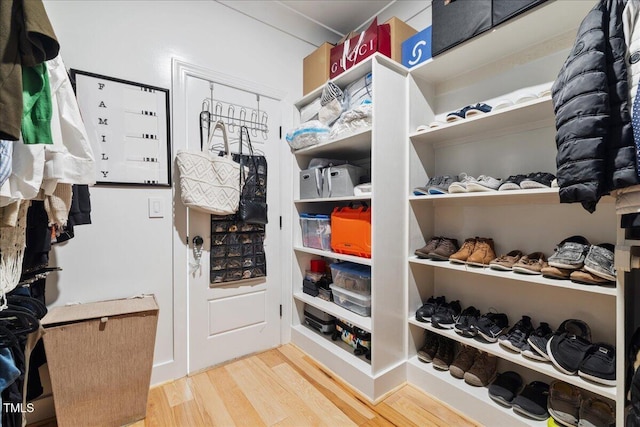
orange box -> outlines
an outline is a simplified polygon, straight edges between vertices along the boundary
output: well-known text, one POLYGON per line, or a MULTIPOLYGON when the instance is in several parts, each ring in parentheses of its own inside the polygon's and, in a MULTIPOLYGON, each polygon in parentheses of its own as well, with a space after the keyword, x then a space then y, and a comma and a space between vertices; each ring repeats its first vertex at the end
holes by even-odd
POLYGON ((367 258, 371 258, 371 209, 367 206, 361 206, 356 208, 348 207, 335 207, 331 215, 331 247, 333 251, 337 253, 353 255, 367 258))

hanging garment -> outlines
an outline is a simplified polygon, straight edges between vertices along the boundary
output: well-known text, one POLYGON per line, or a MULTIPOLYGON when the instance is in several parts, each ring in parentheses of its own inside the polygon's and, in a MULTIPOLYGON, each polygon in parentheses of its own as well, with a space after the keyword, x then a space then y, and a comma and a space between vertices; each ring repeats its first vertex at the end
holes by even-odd
POLYGON ((46 197, 44 201, 44 207, 48 217, 48 226, 53 227, 56 232, 56 236, 60 234, 60 230, 67 226, 72 200, 72 185, 59 183, 52 195, 46 197))
POLYGON ((59 45, 41 0, 1 0, 0 5, 0 56, 2 60, 0 64, 0 121, 0 139, 11 140, 19 140, 20 134, 23 107, 22 104, 22 66, 33 66, 55 57, 59 50, 59 45))
POLYGON ((14 142, 6 140, 0 140, 0 186, 2 186, 10 176, 12 170, 12 166, 13 146, 14 142))
POLYGON ((22 67, 23 87, 23 114, 21 128, 22 139, 25 144, 52 144, 51 124, 52 114, 52 106, 51 93, 47 69, 44 63, 29 67, 22 67))
MULTIPOLYGON (((19 206, 17 222, 15 227, 0 227, 0 302, 5 294, 13 290, 19 282, 21 273, 25 246, 27 213, 30 201, 22 201, 19 206)), ((0 309, 5 308, 6 304, 3 304, 0 309)))

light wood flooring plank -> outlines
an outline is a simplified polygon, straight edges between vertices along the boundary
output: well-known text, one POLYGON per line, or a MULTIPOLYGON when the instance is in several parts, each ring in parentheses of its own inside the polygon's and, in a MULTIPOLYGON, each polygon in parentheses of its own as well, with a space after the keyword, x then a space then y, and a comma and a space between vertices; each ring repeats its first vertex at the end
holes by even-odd
POLYGON ((427 425, 436 427, 448 427, 450 424, 434 415, 420 406, 416 405, 416 403, 405 397, 401 397, 389 406, 404 416, 416 425, 421 426, 427 425))
POLYGON ((189 380, 194 398, 200 410, 203 419, 207 425, 214 426, 235 426, 235 422, 225 406, 222 398, 218 393, 207 374, 203 372, 189 378, 189 380))
MULTIPOLYGON (((360 427, 396 427, 394 424, 384 418, 380 416, 377 416, 370 420, 369 420, 363 424, 360 425, 360 427)), ((427 426, 422 426, 425 427, 427 426)))
POLYGON ((193 399, 178 405, 173 408, 174 413, 174 417, 176 421, 176 425, 178 426, 201 427, 199 426, 205 427, 207 425, 200 414, 197 403, 193 399))
POLYGON ((305 354, 293 346, 287 345, 278 349, 284 356, 288 358, 301 374, 316 387, 351 419, 357 424, 361 424, 376 416, 369 406, 359 400, 332 379, 316 365, 305 360, 305 354))
POLYGON ((147 412, 145 420, 145 426, 150 427, 165 426, 176 425, 173 415, 173 411, 167 399, 162 386, 161 386, 150 389, 147 404, 147 412))
POLYGON ((261 360, 270 368, 283 364, 286 364, 287 362, 286 358, 276 349, 274 349, 258 354, 257 357, 261 360))
POLYGON ((266 425, 254 407, 234 380, 224 366, 205 372, 210 380, 213 387, 222 398, 225 406, 232 418, 238 426, 253 426, 258 427, 266 425))
POLYGON ((398 396, 405 397, 413 402, 417 405, 446 422, 446 426, 474 426, 481 427, 481 423, 480 425, 462 413, 453 409, 436 398, 423 392, 411 385, 405 385, 397 394, 398 396))
POLYGON ((193 396, 189 387, 187 383, 187 379, 188 378, 184 377, 162 386, 162 387, 167 397, 167 399, 171 407, 173 407, 189 401, 193 399, 193 396))

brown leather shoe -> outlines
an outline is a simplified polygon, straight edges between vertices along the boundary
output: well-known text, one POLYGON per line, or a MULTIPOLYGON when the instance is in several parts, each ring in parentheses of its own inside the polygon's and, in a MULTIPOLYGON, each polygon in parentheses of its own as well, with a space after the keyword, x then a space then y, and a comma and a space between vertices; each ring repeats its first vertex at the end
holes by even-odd
POLYGON ((493 239, 487 238, 479 238, 476 242, 475 248, 473 253, 468 257, 466 262, 468 265, 479 266, 488 266, 490 262, 496 258, 493 239))
POLYGON ((464 377, 465 372, 469 370, 473 364, 475 359, 479 353, 477 349, 473 347, 469 346, 463 346, 461 351, 450 365, 449 368, 450 373, 453 377, 461 379, 464 377))
POLYGON ((491 261, 490 264, 490 268, 497 270, 506 271, 511 271, 513 266, 524 254, 518 250, 514 250, 491 261))
POLYGON ((469 238, 464 241, 462 247, 456 253, 452 254, 449 258, 450 262, 455 263, 460 263, 464 264, 467 260, 469 256, 473 253, 476 244, 477 238, 469 238))
POLYGON ((535 252, 525 256, 513 266, 512 270, 515 272, 533 275, 540 275, 543 268, 548 267, 545 254, 541 252, 535 252))
POLYGON ((574 270, 570 275, 570 281, 577 283, 591 285, 615 285, 615 282, 602 278, 591 273, 587 271, 583 268, 579 270, 574 270))
POLYGON ((565 280, 569 279, 571 274, 574 270, 565 269, 551 266, 547 266, 543 268, 542 267, 541 272, 543 276, 549 278, 565 280))
POLYGON ((419 249, 415 250, 415 255, 419 257, 420 258, 429 258, 429 253, 435 250, 440 242, 441 238, 443 237, 439 237, 435 236, 437 237, 432 237, 427 243, 425 246, 419 249))
POLYGON ((435 249, 429 253, 429 257, 433 260, 449 260, 450 256, 458 251, 458 244, 456 239, 452 239, 443 237, 435 249))
POLYGON ((487 386, 495 378, 497 371, 497 357, 480 351, 480 354, 476 357, 472 366, 464 375, 465 382, 471 385, 480 387, 487 386))

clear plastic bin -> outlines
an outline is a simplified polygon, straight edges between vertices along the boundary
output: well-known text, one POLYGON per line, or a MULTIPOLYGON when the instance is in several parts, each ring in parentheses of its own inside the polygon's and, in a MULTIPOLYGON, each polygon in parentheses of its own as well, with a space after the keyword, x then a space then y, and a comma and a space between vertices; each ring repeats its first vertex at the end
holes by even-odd
POLYGON ((347 290, 352 291, 364 295, 370 295, 371 291, 371 267, 359 264, 348 262, 344 262, 340 263, 334 263, 330 265, 333 284, 347 290))
POLYGON ((371 313, 371 295, 363 295, 343 289, 333 284, 330 285, 332 291, 334 303, 348 310, 365 317, 370 317, 371 313))
POLYGON ((331 250, 331 234, 330 217, 327 215, 301 213, 300 215, 300 219, 302 230, 302 242, 304 247, 312 248, 329 251, 331 250))

